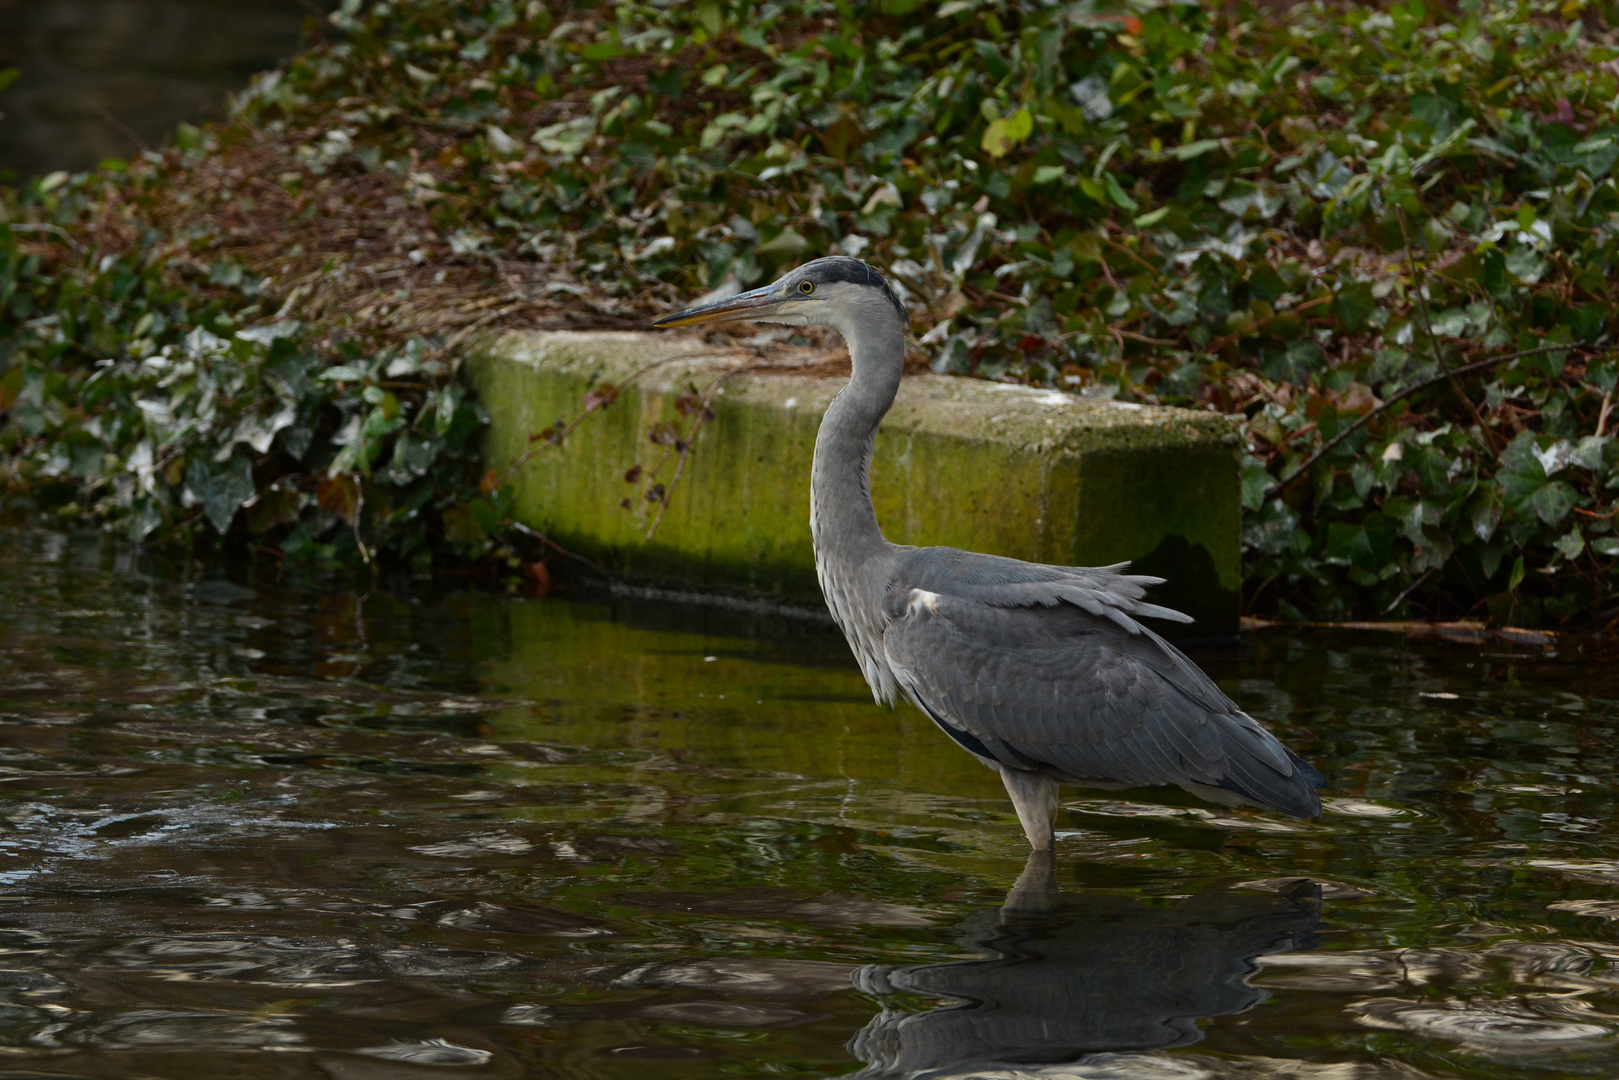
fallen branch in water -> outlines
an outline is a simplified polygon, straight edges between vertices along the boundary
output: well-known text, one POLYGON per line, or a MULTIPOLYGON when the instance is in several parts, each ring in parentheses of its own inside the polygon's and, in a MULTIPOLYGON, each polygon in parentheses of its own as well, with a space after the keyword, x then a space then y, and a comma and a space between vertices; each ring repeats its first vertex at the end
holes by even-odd
POLYGON ((1243 616, 1240 621, 1241 630, 1248 631, 1275 628, 1293 628, 1304 627, 1345 630, 1392 632, 1422 637, 1436 637, 1459 641, 1477 643, 1493 639, 1518 644, 1554 648, 1559 640, 1557 632, 1517 627, 1491 627, 1479 622, 1466 620, 1450 622, 1397 621, 1293 622, 1243 616))

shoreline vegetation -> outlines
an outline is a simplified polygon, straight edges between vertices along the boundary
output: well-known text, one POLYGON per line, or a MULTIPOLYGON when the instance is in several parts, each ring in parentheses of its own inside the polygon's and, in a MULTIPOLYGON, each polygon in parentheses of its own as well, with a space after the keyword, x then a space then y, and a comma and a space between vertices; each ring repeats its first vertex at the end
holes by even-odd
POLYGON ((630 328, 706 290, 753 286, 807 257, 839 251, 873 261, 905 293, 919 363, 942 372, 1241 415, 1246 616, 1279 621, 1456 620, 1535 627, 1619 624, 1619 457, 1613 278, 1619 254, 1619 3, 1401 3, 1378 7, 976 2, 578 4, 476 0, 346 0, 303 52, 238 95, 227 123, 178 130, 173 147, 0 190, 0 486, 7 510, 71 526, 106 526, 141 542, 228 543, 268 558, 332 565, 490 560, 544 579, 545 543, 509 522, 510 493, 477 460, 482 408, 457 379, 456 358, 477 334, 509 326, 630 328))

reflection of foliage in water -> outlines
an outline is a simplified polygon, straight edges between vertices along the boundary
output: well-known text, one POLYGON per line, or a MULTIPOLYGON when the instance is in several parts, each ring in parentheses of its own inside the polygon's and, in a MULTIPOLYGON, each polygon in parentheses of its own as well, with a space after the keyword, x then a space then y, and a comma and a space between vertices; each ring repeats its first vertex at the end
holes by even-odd
POLYGON ((1609 435, 1616 366, 1578 343, 1605 340, 1614 236, 1614 56, 1597 9, 1494 3, 1449 17, 1411 5, 1300 9, 1286 19, 1245 9, 889 3, 843 10, 817 3, 557 6, 485 0, 455 5, 407 0, 338 12, 342 41, 311 50, 242 96, 235 125, 186 141, 195 157, 151 166, 197 213, 159 215, 176 227, 209 223, 194 243, 234 254, 279 281, 277 303, 334 325, 410 326, 419 299, 443 272, 509 318, 562 319, 570 307, 609 323, 695 289, 756 281, 810 255, 837 249, 874 260, 905 290, 936 369, 1059 384, 1093 395, 1208 407, 1245 415, 1245 545, 1253 603, 1288 616, 1481 611, 1523 621, 1563 619, 1607 604, 1619 545, 1610 517, 1619 446, 1609 435), (1570 349, 1535 353, 1400 396, 1449 366, 1550 343, 1570 349), (1391 403, 1284 490, 1276 483, 1380 402, 1391 403))

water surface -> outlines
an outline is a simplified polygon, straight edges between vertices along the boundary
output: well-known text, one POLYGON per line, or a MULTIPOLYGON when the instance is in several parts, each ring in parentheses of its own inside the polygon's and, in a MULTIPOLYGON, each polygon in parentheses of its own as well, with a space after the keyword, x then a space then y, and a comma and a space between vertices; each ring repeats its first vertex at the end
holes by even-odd
POLYGON ((20 79, 0 96, 0 166, 25 175, 91 168, 104 158, 128 159, 144 149, 164 145, 176 123, 221 119, 227 94, 239 90, 254 73, 274 67, 296 50, 305 26, 318 26, 320 17, 335 6, 333 0, 0 0, 0 69, 18 67, 20 79))
POLYGON ((358 592, 161 565, 87 536, 0 535, 0 1077, 727 1077, 1365 1078, 1613 1076, 1619 1064, 1619 844, 1613 840, 1615 669, 1585 654, 1272 631, 1198 658, 1238 701, 1322 768, 1334 784, 1323 820, 1301 824, 1159 792, 1068 793, 1054 873, 1025 864, 1026 844, 996 780, 911 711, 874 707, 844 646, 825 625, 639 600, 509 598, 414 581, 358 592))

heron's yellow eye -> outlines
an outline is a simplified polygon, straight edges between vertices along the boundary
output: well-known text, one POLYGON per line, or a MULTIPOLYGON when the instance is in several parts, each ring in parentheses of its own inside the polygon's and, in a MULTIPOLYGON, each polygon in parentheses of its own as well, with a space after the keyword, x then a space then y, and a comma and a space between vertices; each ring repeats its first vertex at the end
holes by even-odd
POLYGON ((806 280, 800 282, 799 288, 800 292, 807 295, 814 292, 815 286, 813 282, 806 280))

